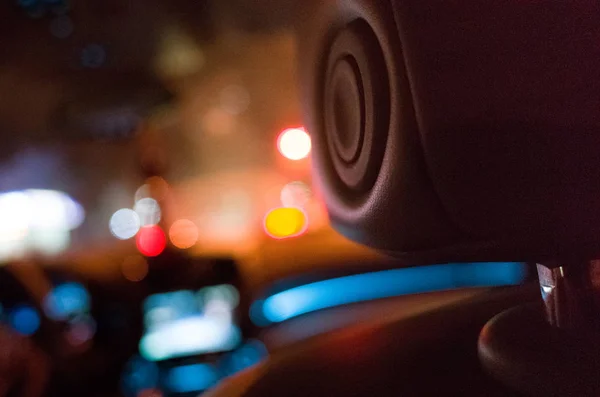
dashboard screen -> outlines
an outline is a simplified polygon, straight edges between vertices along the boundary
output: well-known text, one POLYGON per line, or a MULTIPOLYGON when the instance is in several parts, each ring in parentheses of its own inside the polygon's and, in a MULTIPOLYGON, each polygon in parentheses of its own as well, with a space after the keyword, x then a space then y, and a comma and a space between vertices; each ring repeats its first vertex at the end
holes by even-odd
POLYGON ((159 361, 204 354, 220 353, 235 350, 242 342, 242 336, 238 323, 236 309, 239 303, 239 291, 230 284, 223 284, 203 288, 197 291, 189 290, 182 290, 151 295, 143 303, 145 331, 139 345, 140 354, 148 361, 159 361))

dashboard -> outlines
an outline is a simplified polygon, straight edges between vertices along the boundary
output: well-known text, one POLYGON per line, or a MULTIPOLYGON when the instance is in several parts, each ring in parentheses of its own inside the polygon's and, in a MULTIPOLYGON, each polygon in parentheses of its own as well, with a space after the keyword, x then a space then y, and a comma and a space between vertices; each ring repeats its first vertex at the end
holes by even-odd
POLYGON ((303 341, 377 317, 383 320, 468 298, 495 286, 519 285, 531 277, 530 265, 522 263, 485 263, 443 264, 414 268, 386 268, 374 263, 366 263, 350 272, 347 267, 307 273, 280 280, 250 293, 241 279, 237 263, 229 258, 194 258, 166 255, 149 259, 149 275, 138 283, 125 280, 109 282, 90 279, 64 270, 60 267, 26 263, 10 264, 0 268, 0 335, 5 331, 15 350, 20 346, 23 362, 37 365, 10 366, 19 369, 19 374, 5 373, 19 396, 24 385, 33 385, 44 391, 31 395, 62 396, 73 393, 102 397, 194 396, 217 385, 223 380, 303 341), (450 290, 457 293, 430 294, 450 290))

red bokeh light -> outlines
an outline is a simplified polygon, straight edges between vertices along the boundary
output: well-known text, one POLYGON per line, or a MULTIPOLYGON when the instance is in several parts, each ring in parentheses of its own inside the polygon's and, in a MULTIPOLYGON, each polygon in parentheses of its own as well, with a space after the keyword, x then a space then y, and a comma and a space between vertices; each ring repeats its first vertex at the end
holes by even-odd
POLYGON ((166 247, 167 240, 164 232, 159 226, 155 225, 151 226, 146 226, 141 228, 136 237, 136 244, 140 253, 148 257, 158 256, 166 247))

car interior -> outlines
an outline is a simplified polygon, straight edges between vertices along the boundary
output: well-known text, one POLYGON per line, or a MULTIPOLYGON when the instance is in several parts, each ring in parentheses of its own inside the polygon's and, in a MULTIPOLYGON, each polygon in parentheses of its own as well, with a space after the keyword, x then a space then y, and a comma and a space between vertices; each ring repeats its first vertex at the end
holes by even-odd
POLYGON ((600 346, 600 5, 600 1, 490 0, 8 0, 0 3, 0 362, 0 397, 89 396, 97 397, 600 396, 600 346))

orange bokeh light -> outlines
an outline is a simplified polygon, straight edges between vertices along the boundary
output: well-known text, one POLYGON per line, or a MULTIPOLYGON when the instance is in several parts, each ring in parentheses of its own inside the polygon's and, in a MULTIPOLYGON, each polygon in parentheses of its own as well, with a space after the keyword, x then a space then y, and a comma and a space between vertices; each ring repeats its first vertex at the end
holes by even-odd
POLYGON ((180 219, 173 223, 169 231, 169 236, 172 244, 176 247, 182 249, 186 249, 190 248, 195 245, 198 240, 199 234, 198 227, 191 221, 187 219, 180 219))
POLYGON ((268 212, 264 220, 264 231, 271 237, 277 239, 281 239, 299 236, 307 230, 308 224, 308 220, 306 214, 301 209, 292 207, 282 208, 284 207, 274 209, 268 212))
POLYGON ((136 244, 139 252, 148 257, 158 256, 166 247, 166 236, 162 229, 156 225, 146 226, 141 228, 136 237, 136 244))
POLYGON ((310 154, 312 146, 311 143, 311 139, 307 132, 302 128, 290 128, 281 132, 277 140, 277 147, 280 153, 286 158, 292 160, 300 160, 306 158, 310 154))

